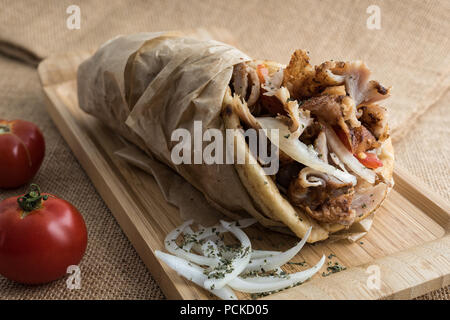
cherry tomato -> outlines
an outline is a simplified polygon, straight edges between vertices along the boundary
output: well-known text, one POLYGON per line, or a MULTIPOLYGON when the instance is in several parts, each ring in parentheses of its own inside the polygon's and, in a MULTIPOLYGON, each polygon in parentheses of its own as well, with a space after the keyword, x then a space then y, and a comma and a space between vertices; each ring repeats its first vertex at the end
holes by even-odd
POLYGON ((84 254, 87 244, 87 230, 82 216, 73 205, 66 201, 48 193, 41 194, 38 185, 31 185, 29 192, 23 196, 7 198, 0 203, 0 274, 9 279, 26 284, 40 284, 49 282, 60 278, 66 274, 68 265, 78 265, 84 254))
POLYGON ((8 121, 0 120, 0 188, 16 188, 30 181, 35 175, 41 166, 45 153, 45 143, 43 135, 37 126, 31 122, 20 120, 8 121))
POLYGON ((362 163, 362 164, 368 168, 373 169, 375 169, 379 167, 382 167, 383 165, 382 161, 378 159, 377 155, 373 153, 362 152, 359 154, 354 156, 362 163))
MULTIPOLYGON (((383 166, 383 165, 382 161, 378 159, 377 155, 373 153, 363 152, 362 152, 358 154, 354 154, 354 155, 360 162, 361 163, 368 168, 373 169, 383 166)), ((352 149, 349 141, 347 136, 343 130, 339 127, 335 126, 334 129, 336 133, 341 141, 350 152, 352 152, 352 149)))

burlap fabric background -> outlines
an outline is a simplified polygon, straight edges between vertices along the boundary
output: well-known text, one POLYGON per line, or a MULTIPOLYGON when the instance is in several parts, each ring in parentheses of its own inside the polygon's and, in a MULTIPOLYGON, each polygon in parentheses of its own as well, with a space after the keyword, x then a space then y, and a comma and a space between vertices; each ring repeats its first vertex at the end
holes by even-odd
MULTIPOLYGON (((80 266, 82 271, 82 289, 70 291, 62 280, 44 286, 28 287, 18 285, 0 277, 0 299, 160 299, 164 296, 101 199, 45 111, 45 102, 35 67, 40 59, 53 53, 96 47, 117 34, 205 27, 225 27, 232 33, 241 49, 256 58, 265 58, 287 63, 292 51, 297 48, 309 49, 314 63, 330 59, 363 59, 374 72, 374 77, 385 84, 394 86, 393 96, 388 103, 391 112, 397 162, 422 179, 433 190, 450 200, 450 143, 449 87, 450 57, 450 1, 349 1, 157 1, 62 1, 0 0, 0 118, 21 118, 38 123, 46 138, 47 153, 42 167, 35 180, 44 189, 67 199, 80 209, 86 220, 90 238, 87 252, 80 266), (74 4, 81 8, 81 30, 70 30, 66 27, 67 7, 74 4), (369 30, 366 26, 369 5, 378 5, 381 10, 381 30, 369 30)), ((419 298, 424 299, 446 299, 450 297, 449 288, 444 288, 419 298)), ((0 192, 0 200, 23 191, 23 189, 0 192)))

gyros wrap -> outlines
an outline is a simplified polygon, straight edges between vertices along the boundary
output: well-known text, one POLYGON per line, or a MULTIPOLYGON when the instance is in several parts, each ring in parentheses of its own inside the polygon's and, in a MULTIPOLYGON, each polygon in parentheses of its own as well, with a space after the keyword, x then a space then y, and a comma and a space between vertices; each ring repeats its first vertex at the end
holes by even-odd
POLYGON ((212 206, 233 219, 249 214, 266 227, 279 231, 292 233, 302 238, 311 224, 313 228, 308 242, 314 242, 328 238, 330 234, 345 229, 367 217, 379 207, 393 184, 392 175, 394 158, 387 122, 386 110, 376 103, 389 95, 389 90, 375 81, 369 81, 370 72, 363 62, 339 62, 329 61, 315 67, 311 66, 306 51, 296 50, 287 67, 274 62, 254 60, 232 46, 212 40, 202 41, 183 36, 177 33, 143 33, 134 35, 118 37, 106 43, 90 58, 80 65, 78 72, 78 94, 80 107, 97 118, 145 152, 150 157, 167 165, 201 192, 212 206), (233 157, 244 154, 247 161, 232 164, 210 163, 193 163, 214 140, 216 147, 219 142, 216 138, 203 139, 201 147, 189 144, 188 162, 181 163, 174 161, 172 151, 181 142, 172 136, 176 129, 186 129, 194 141, 200 125, 201 133, 214 129, 223 134, 219 144, 225 149, 233 149, 233 157), (263 130, 265 135, 258 136, 258 140, 264 139, 279 158, 279 171, 266 176, 267 163, 251 150, 244 129, 263 130), (243 129, 234 131, 231 143, 225 139, 225 129, 243 129))

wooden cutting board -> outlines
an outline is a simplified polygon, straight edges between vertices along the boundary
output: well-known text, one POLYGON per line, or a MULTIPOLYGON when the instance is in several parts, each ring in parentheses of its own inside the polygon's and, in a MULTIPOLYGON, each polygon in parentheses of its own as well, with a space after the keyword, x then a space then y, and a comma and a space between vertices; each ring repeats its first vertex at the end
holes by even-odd
MULTIPOLYGON (((410 175, 397 165, 394 174, 395 186, 385 202, 376 214, 371 231, 362 240, 352 243, 346 240, 337 242, 326 241, 313 245, 306 245, 293 261, 305 261, 309 267, 315 264, 323 254, 337 256, 328 259, 322 270, 306 283, 269 296, 264 299, 409 299, 450 284, 450 205, 427 189, 423 183, 410 175), (323 277, 328 263, 338 262, 348 268, 344 271, 323 277), (379 270, 380 288, 373 280, 379 270)), ((213 298, 207 291, 182 278, 155 257, 154 250, 164 250, 164 239, 167 233, 182 222, 177 208, 167 203, 152 176, 118 158, 114 153, 125 146, 121 139, 91 116, 83 112, 78 106, 77 95, 76 71, 79 64, 93 53, 86 51, 69 53, 50 57, 42 62, 38 69, 43 88, 48 98, 48 112, 125 233, 166 295, 170 299, 208 299, 213 298)), ((256 249, 285 250, 297 242, 294 238, 265 230, 260 226, 246 229, 256 249)), ((232 37, 224 30, 196 30, 202 38, 212 38, 232 44, 232 37)), ((289 273, 308 268, 291 264, 284 269, 289 273)), ((240 299, 252 298, 250 295, 238 293, 240 299)))

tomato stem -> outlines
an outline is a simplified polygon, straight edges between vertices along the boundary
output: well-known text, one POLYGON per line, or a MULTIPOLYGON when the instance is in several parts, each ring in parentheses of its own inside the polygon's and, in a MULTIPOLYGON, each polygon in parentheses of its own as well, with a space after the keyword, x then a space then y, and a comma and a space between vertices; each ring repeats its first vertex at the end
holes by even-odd
POLYGON ((9 133, 10 131, 10 127, 6 125, 0 125, 0 134, 2 134, 9 133))
POLYGON ((27 193, 23 196, 18 198, 17 201, 19 206, 23 211, 22 218, 26 217, 29 213, 37 209, 41 208, 42 202, 48 199, 48 195, 41 195, 39 186, 36 184, 31 184, 28 193, 27 193))

